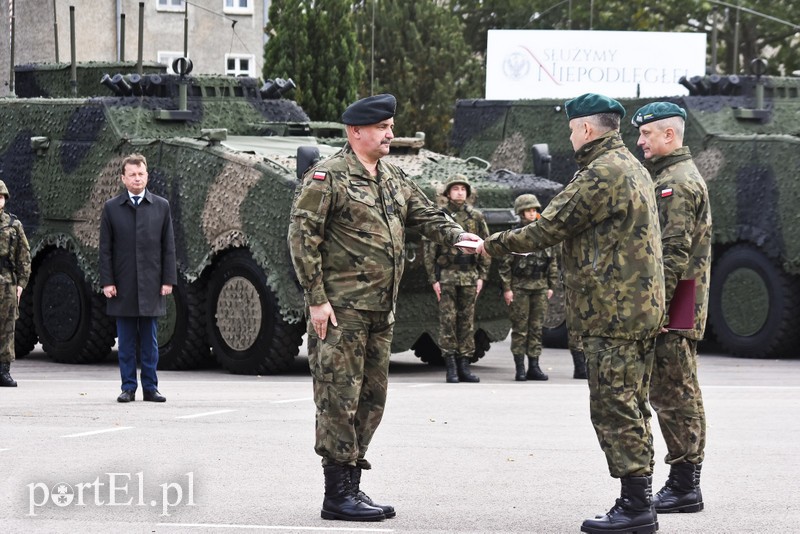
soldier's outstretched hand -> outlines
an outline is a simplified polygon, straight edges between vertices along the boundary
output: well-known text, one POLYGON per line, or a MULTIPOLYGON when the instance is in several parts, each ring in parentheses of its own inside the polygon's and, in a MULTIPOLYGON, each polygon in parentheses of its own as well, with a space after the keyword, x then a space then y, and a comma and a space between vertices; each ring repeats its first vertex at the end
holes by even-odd
POLYGON ((459 239, 456 245, 461 251, 467 254, 476 254, 477 252, 476 246, 481 246, 484 240, 479 236, 475 234, 467 232, 465 232, 459 235, 459 239))

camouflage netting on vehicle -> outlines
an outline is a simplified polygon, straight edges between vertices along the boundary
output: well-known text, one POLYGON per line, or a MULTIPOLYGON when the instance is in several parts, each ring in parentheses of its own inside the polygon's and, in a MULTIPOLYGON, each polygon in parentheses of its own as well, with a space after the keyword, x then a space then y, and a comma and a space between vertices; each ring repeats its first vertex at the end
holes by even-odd
MULTIPOLYGON (((71 63, 62 63, 45 65, 37 64, 28 64, 15 66, 15 93, 20 98, 33 98, 37 97, 52 98, 68 98, 72 97, 83 98, 98 94, 98 85, 104 74, 121 72, 136 72, 136 62, 89 62, 76 66, 76 76, 75 93, 71 81, 71 63)), ((166 74, 166 68, 163 64, 152 62, 143 62, 142 67, 142 74, 166 74)))

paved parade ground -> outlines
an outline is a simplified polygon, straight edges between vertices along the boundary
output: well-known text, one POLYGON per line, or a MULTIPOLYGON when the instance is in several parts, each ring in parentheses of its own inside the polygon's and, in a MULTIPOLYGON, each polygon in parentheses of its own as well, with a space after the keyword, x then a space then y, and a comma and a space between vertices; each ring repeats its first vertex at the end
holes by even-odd
MULTIPOLYGON (((142 403, 140 389, 135 403, 118 404, 119 374, 116 361, 84 366, 53 363, 39 351, 14 363, 11 370, 20 387, 0 389, 0 529, 12 533, 135 532, 272 532, 561 533, 578 532, 583 519, 608 510, 619 493, 619 482, 610 478, 589 419, 587 382, 571 379, 572 363, 567 350, 545 349, 540 365, 550 376, 549 382, 513 382, 513 363, 507 342, 497 343, 472 370, 481 377, 481 384, 445 384, 443 370, 419 362, 411 352, 393 357, 387 412, 367 455, 375 469, 363 473, 362 486, 377 502, 394 504, 398 517, 377 523, 352 523, 322 520, 323 473, 313 449, 314 410, 304 348, 291 372, 277 376, 235 376, 216 369, 159 373, 161 392, 169 399, 166 404, 142 403)), ((800 360, 750 360, 705 353, 700 358, 700 376, 708 419, 708 441, 702 483, 706 509, 698 514, 659 515, 660 533, 767 533, 800 531, 800 506, 796 498, 800 476, 800 360)), ((662 460, 666 450, 656 427, 655 491, 662 486, 668 471, 662 460)))

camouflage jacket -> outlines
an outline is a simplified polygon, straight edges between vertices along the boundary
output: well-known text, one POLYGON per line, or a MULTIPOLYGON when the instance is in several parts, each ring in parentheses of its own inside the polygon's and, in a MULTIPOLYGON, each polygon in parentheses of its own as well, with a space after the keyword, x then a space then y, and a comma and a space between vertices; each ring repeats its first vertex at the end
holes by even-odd
MULTIPOLYGON (((560 277, 557 259, 552 247, 532 252, 528 256, 516 255, 507 255, 501 258, 499 266, 499 274, 501 279, 503 291, 518 289, 536 290, 555 289, 560 286, 560 277)), ((530 223, 522 222, 516 228, 522 228, 530 223)))
POLYGON ((661 236, 653 183, 648 173, 624 145, 618 131, 612 131, 584 145, 575 153, 579 169, 569 184, 550 203, 539 220, 524 227, 495 234, 485 241, 485 248, 492 255, 540 250, 563 241, 563 271, 568 327, 583 337, 592 336, 636 340, 657 336, 665 316, 661 236))
POLYGON ((31 273, 31 263, 30 248, 22 224, 17 218, 7 214, 4 210, 0 210, 0 284, 12 284, 22 287, 26 287, 31 273))
MULTIPOLYGON (((487 280, 491 263, 491 259, 484 256, 465 254, 456 248, 425 241, 424 256, 424 262, 430 285, 437 281, 450 284, 475 286, 478 279, 487 280)), ((483 238, 489 235, 488 227, 482 213, 468 204, 459 205, 449 202, 446 210, 451 216, 464 230, 478 235, 483 238)))
POLYGON ((427 238, 446 245, 456 243, 463 229, 428 199, 415 182, 408 178, 400 168, 383 161, 378 162, 376 177, 371 176, 359 161, 348 144, 339 153, 309 169, 295 194, 288 234, 288 242, 297 277, 304 291, 307 305, 319 305, 329 301, 333 306, 375 311, 393 311, 404 266, 405 227, 415 227, 427 238))
POLYGON ((678 281, 682 279, 695 279, 695 325, 693 330, 678 332, 686 337, 698 340, 703 338, 707 315, 711 257, 712 222, 709 198, 705 182, 694 163, 688 147, 682 147, 665 156, 652 158, 644 163, 654 178, 662 235, 663 257, 666 301, 668 306, 678 281))

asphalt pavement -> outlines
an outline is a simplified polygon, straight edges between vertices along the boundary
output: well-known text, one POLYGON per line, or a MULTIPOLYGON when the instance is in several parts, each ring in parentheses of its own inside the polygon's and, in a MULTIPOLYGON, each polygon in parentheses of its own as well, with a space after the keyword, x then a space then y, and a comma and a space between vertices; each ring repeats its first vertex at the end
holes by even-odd
MULTIPOLYGON (((290 372, 276 376, 235 376, 217 369, 159 372, 160 390, 169 400, 164 404, 142 402, 140 390, 134 403, 118 404, 119 375, 114 356, 102 364, 72 365, 54 363, 38 351, 11 365, 18 388, 0 388, 0 530, 13 533, 98 532, 186 533, 207 532, 252 532, 577 533, 583 519, 608 510, 619 493, 619 481, 610 478, 589 419, 587 382, 572 378, 572 361, 567 350, 545 349, 540 365, 551 376, 548 382, 515 382, 508 340, 495 344, 472 370, 482 378, 479 384, 445 384, 444 370, 420 362, 409 352, 393 356, 387 411, 367 456, 375 468, 363 473, 362 488, 378 502, 394 504, 398 517, 373 524, 322 520, 319 515, 323 492, 323 473, 313 449, 314 408, 304 349, 290 372)), ((800 532, 800 505, 795 498, 800 476, 800 360, 747 360, 716 354, 702 354, 699 370, 708 419, 708 437, 702 484, 706 510, 696 514, 662 514, 659 518, 662 533, 745 533, 800 532)), ((656 465, 653 485, 658 489, 666 479, 665 446, 655 423, 656 465)))

